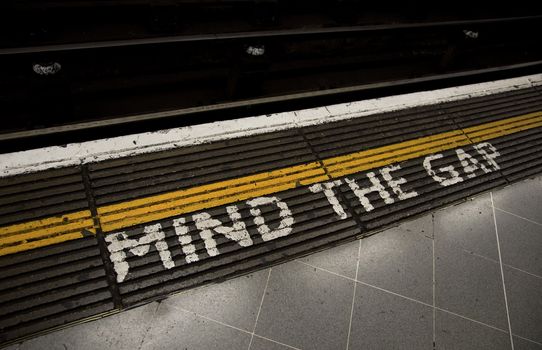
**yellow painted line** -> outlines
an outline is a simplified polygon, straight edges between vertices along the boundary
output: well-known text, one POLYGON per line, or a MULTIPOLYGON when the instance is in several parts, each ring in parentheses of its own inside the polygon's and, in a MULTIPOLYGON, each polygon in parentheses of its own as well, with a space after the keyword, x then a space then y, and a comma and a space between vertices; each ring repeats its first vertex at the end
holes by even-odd
MULTIPOLYGON (((102 228, 105 232, 158 220, 165 218, 219 206, 266 195, 283 191, 297 187, 298 183, 290 181, 281 185, 256 189, 236 194, 236 195, 215 198, 211 201, 194 203, 190 205, 171 208, 160 211, 150 212, 140 216, 122 219, 114 222, 101 223, 102 228)), ((322 182, 329 180, 328 175, 323 175, 308 179, 312 183, 322 182)), ((310 184, 308 181, 300 185, 310 184)))
MULTIPOLYGON (((115 204, 98 207, 98 216, 102 229, 107 232, 236 202, 342 177, 348 175, 435 153, 485 141, 526 130, 542 126, 542 112, 536 112, 470 127, 419 138, 327 159, 237 178, 122 202, 115 204)), ((83 237, 81 233, 72 231, 76 229, 86 229, 93 232, 92 218, 88 209, 61 216, 32 221, 0 228, 0 255, 10 254, 83 237)))
POLYGON ((470 140, 464 135, 459 135, 455 136, 451 135, 447 138, 434 140, 433 136, 421 138, 418 143, 406 142, 400 143, 393 145, 395 147, 389 147, 383 152, 373 155, 374 150, 364 151, 357 153, 354 159, 340 162, 333 161, 332 165, 328 165, 327 161, 323 161, 330 174, 335 178, 361 171, 370 169, 375 167, 371 163, 387 160, 388 164, 415 158, 425 155, 433 153, 435 149, 441 150, 445 149, 449 149, 462 146, 470 143, 470 140))
POLYGON ((299 181, 301 176, 280 176, 293 172, 290 170, 299 171, 301 175, 308 169, 319 168, 332 179, 375 168, 487 140, 535 127, 542 121, 542 112, 536 112, 463 129, 451 131, 341 156, 326 159, 321 162, 315 162, 239 178, 192 188, 115 204, 98 208, 101 224, 104 231, 111 231, 166 218, 231 203, 250 198, 267 195, 302 185, 308 185, 327 180, 319 177, 312 177, 299 181), (202 195, 188 198, 187 192, 202 195), (252 191, 246 192, 251 187, 252 191))
POLYGON ((429 136, 410 140, 390 145, 380 147, 357 152, 335 157, 329 158, 322 161, 328 167, 335 164, 348 162, 368 156, 380 155, 399 149, 410 148, 422 144, 430 143, 457 137, 464 138, 464 134, 460 129, 429 136))
POLYGON ((54 244, 83 237, 82 231, 85 230, 95 234, 94 222, 90 210, 84 210, 76 212, 67 214, 3 227, 0 228, 0 256, 6 255, 54 244))
POLYGON ((145 206, 149 204, 149 198, 152 198, 152 203, 159 203, 185 196, 195 195, 213 190, 227 188, 243 184, 247 184, 270 179, 283 177, 289 175, 321 168, 320 162, 310 162, 312 163, 303 164, 281 169, 233 179, 205 185, 198 186, 183 190, 174 191, 158 195, 142 198, 111 205, 103 206, 98 208, 98 214, 101 215, 112 212, 124 210, 128 208, 133 208, 145 206))
POLYGON ((3 227, 0 227, 0 236, 15 233, 21 233, 37 229, 41 229, 58 225, 68 222, 74 221, 91 217, 91 214, 89 210, 84 210, 76 212, 70 213, 64 215, 51 217, 12 225, 3 227))
POLYGON ((21 252, 37 248, 56 244, 71 240, 82 238, 83 236, 81 232, 73 232, 46 239, 28 242, 17 245, 5 247, 0 249, 0 256, 21 252))
POLYGON ((542 114, 542 112, 535 112, 518 116, 504 119, 493 122, 487 123, 482 124, 471 127, 464 128, 463 130, 465 133, 469 133, 478 131, 486 129, 492 129, 496 127, 500 127, 513 124, 521 123, 525 121, 536 119, 542 114))
MULTIPOLYGON (((474 138, 482 140, 487 140, 499 137, 518 132, 522 130, 530 129, 537 126, 532 126, 532 124, 537 124, 540 120, 540 116, 534 115, 531 114, 529 118, 518 118, 518 120, 514 120, 507 123, 502 123, 494 125, 488 128, 479 128, 475 127, 469 128, 464 129, 465 134, 470 138, 474 138)), ((509 119, 515 119, 514 117, 509 119)))
POLYGON ((81 221, 72 222, 70 223, 55 227, 51 227, 43 229, 34 230, 19 234, 15 233, 7 236, 0 237, 0 249, 4 245, 16 242, 20 242, 24 241, 40 239, 41 238, 58 234, 60 232, 74 231, 84 229, 92 228, 94 223, 92 218, 88 218, 81 221))
POLYGON ((233 185, 229 187, 223 187, 219 182, 216 190, 212 186, 205 186, 209 189, 205 192, 198 192, 199 194, 191 196, 187 196, 181 191, 175 191, 180 196, 169 201, 153 202, 146 206, 139 206, 135 208, 128 208, 128 210, 122 210, 104 215, 99 212, 102 225, 112 221, 133 216, 144 215, 150 212, 170 209, 174 207, 187 206, 194 203, 203 202, 212 203, 216 198, 237 196, 235 195, 246 192, 252 192, 256 191, 260 188, 270 188, 271 191, 278 192, 271 188, 282 185, 283 183, 294 184, 307 178, 312 178, 325 175, 325 171, 321 168, 297 174, 264 180, 256 181, 249 183, 241 183, 239 186, 233 185))

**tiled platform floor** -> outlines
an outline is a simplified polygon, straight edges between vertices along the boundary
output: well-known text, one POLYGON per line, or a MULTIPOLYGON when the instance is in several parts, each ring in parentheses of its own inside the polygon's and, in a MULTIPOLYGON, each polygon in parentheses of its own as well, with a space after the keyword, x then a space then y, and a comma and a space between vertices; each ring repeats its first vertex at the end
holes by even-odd
POLYGON ((30 340, 8 349, 142 349, 240 349, 263 350, 310 349, 511 349, 511 328, 514 350, 542 349, 542 177, 537 177, 433 213, 359 241, 334 248, 294 261, 219 284, 197 289, 109 317, 30 340))

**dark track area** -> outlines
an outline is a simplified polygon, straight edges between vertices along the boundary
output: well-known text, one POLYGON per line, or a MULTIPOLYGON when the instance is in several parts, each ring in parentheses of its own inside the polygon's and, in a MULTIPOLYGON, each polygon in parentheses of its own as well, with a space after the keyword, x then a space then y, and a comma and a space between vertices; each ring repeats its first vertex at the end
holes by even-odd
POLYGON ((314 2, 307 12, 307 3, 272 1, 203 2, 175 1, 149 3, 142 1, 117 2, 107 1, 26 1, 3 3, 1 10, 4 17, 0 48, 0 94, 4 115, 0 136, 3 152, 132 133, 282 111, 407 92, 451 86, 541 72, 542 56, 538 34, 542 21, 541 13, 528 6, 518 6, 512 10, 498 5, 483 13, 460 6, 436 8, 410 6, 393 11, 368 7, 358 2, 314 2), (56 62, 62 67, 55 75, 38 75, 33 66, 53 67, 56 62), (256 56, 247 53, 250 47, 266 49, 264 55, 256 56))

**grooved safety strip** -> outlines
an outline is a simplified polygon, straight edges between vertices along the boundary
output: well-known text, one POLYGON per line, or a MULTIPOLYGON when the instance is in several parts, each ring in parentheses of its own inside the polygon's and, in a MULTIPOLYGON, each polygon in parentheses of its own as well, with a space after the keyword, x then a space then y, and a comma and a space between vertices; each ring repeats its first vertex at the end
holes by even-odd
POLYGON ((189 287, 233 276, 312 251, 370 234, 383 227, 529 176, 542 172, 542 93, 532 87, 499 94, 315 125, 182 148, 4 178, 0 179, 0 341, 5 342, 52 327, 156 299, 189 287))
MULTIPOLYGON (((488 140, 542 126, 542 112, 535 112, 515 117, 411 140, 386 146, 325 159, 319 161, 238 178, 115 204, 98 207, 98 219, 104 232, 108 232, 183 214, 257 197, 280 192, 300 186, 309 185, 367 170, 447 150, 488 140)), ((89 210, 63 216, 59 218, 54 217, 0 228, 0 255, 8 254, 83 237, 82 230, 93 232, 93 225, 89 210)))

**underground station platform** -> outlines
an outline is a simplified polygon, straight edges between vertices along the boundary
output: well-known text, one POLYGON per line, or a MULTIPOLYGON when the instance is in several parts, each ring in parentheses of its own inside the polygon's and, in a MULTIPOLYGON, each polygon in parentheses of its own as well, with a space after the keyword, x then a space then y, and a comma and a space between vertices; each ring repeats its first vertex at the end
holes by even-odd
MULTIPOLYGON (((529 178, 536 178, 542 171, 542 74, 444 89, 200 125, 0 155, 0 341, 6 346, 66 327, 131 310, 194 287, 224 281, 357 240, 379 235, 382 230, 425 217, 430 213, 529 178)), ((531 346, 541 345, 532 338, 531 346)))

